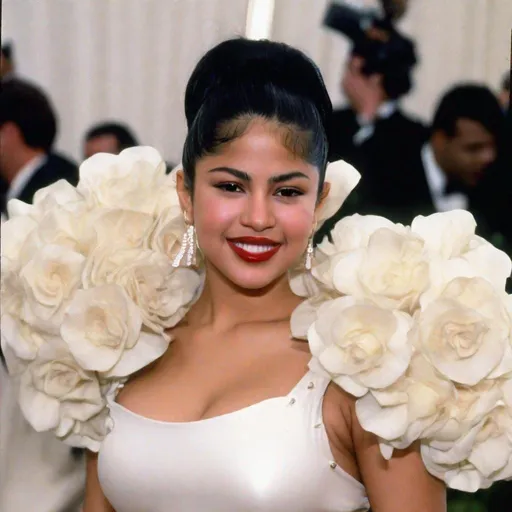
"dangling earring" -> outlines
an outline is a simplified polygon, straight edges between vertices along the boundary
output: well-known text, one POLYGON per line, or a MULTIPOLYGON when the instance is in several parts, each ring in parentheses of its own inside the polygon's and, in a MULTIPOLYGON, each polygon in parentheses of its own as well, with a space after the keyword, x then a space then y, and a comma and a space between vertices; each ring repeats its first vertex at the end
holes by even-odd
POLYGON ((311 236, 308 243, 305 256, 305 269, 309 271, 312 267, 313 257, 313 250, 314 252, 313 245, 313 236, 311 236))
MULTIPOLYGON (((176 268, 179 267, 182 260, 186 255, 186 264, 185 266, 189 267, 195 264, 196 258, 196 237, 194 225, 190 224, 187 229, 183 236, 182 241, 181 247, 178 253, 172 262, 172 266, 176 268)), ((185 222, 188 223, 187 217, 185 213, 185 222)))

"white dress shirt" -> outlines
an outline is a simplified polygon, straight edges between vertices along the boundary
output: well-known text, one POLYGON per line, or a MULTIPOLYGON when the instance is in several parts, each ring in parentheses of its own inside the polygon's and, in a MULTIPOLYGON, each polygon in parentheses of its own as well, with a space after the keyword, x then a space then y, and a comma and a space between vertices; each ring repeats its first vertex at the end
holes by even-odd
POLYGON ((35 157, 25 164, 19 171, 11 183, 6 195, 6 202, 14 198, 18 198, 24 188, 36 172, 45 162, 47 158, 46 153, 35 157))
POLYGON ((449 211, 457 209, 462 209, 466 210, 468 207, 468 200, 467 196, 461 193, 454 193, 447 195, 443 194, 447 184, 447 177, 437 162, 431 145, 427 143, 423 147, 421 153, 421 159, 425 172, 427 183, 429 187, 433 203, 438 212, 449 211))
POLYGON ((387 119, 396 112, 398 105, 396 101, 388 101, 381 104, 377 111, 376 118, 370 121, 363 116, 359 115, 357 117, 357 121, 360 126, 360 128, 353 138, 354 144, 359 145, 361 144, 373 136, 375 129, 375 121, 378 119, 387 119))

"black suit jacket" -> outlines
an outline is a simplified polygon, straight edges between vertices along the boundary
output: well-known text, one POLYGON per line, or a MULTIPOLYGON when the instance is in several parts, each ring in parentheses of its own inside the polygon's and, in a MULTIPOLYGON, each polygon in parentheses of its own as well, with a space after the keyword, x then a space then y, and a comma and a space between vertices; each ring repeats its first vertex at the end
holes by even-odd
POLYGON ((423 124, 406 116, 398 109, 389 117, 375 121, 373 135, 360 144, 355 144, 353 138, 360 128, 355 113, 349 109, 334 111, 329 130, 330 160, 344 159, 356 167, 361 174, 361 181, 343 206, 332 218, 327 221, 316 236, 317 242, 330 232, 335 223, 342 217, 353 213, 383 215, 395 222, 408 223, 418 214, 429 214, 435 211, 421 159, 421 149, 427 140, 429 131, 423 124))
MULTIPOLYGON (((27 203, 32 203, 34 195, 37 191, 61 179, 65 179, 71 184, 75 186, 78 182, 78 166, 72 161, 67 158, 56 153, 49 153, 45 161, 33 174, 30 179, 19 193, 16 198, 27 203)), ((0 187, 0 211, 6 215, 6 196, 8 188, 3 181, 0 187)))

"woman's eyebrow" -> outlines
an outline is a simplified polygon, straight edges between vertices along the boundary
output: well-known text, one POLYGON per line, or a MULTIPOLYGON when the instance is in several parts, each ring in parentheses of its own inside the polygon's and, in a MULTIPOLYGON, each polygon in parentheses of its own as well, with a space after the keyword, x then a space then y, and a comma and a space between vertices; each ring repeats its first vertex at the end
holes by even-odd
MULTIPOLYGON (((218 172, 224 172, 230 174, 235 177, 243 181, 249 182, 252 181, 250 175, 246 172, 236 169, 229 167, 222 166, 214 168, 208 171, 209 173, 218 172)), ((293 171, 273 176, 267 180, 271 183, 281 183, 295 178, 299 178, 310 179, 306 174, 300 171, 293 171)))

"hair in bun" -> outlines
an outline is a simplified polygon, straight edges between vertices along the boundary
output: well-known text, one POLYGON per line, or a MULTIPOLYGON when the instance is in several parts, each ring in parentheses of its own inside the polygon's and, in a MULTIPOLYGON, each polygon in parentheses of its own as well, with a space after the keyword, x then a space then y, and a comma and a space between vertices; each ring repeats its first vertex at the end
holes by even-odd
POLYGON ((242 135, 245 129, 230 127, 229 122, 256 117, 261 117, 272 120, 289 128, 299 140, 291 146, 302 148, 301 157, 319 168, 322 186, 327 163, 328 149, 326 130, 332 111, 332 105, 320 72, 312 60, 300 51, 285 44, 263 40, 257 41, 240 38, 224 41, 206 53, 196 66, 188 82, 185 95, 185 113, 189 131, 185 142, 182 161, 188 186, 193 189, 195 162, 204 155, 214 153, 218 147, 242 135))

